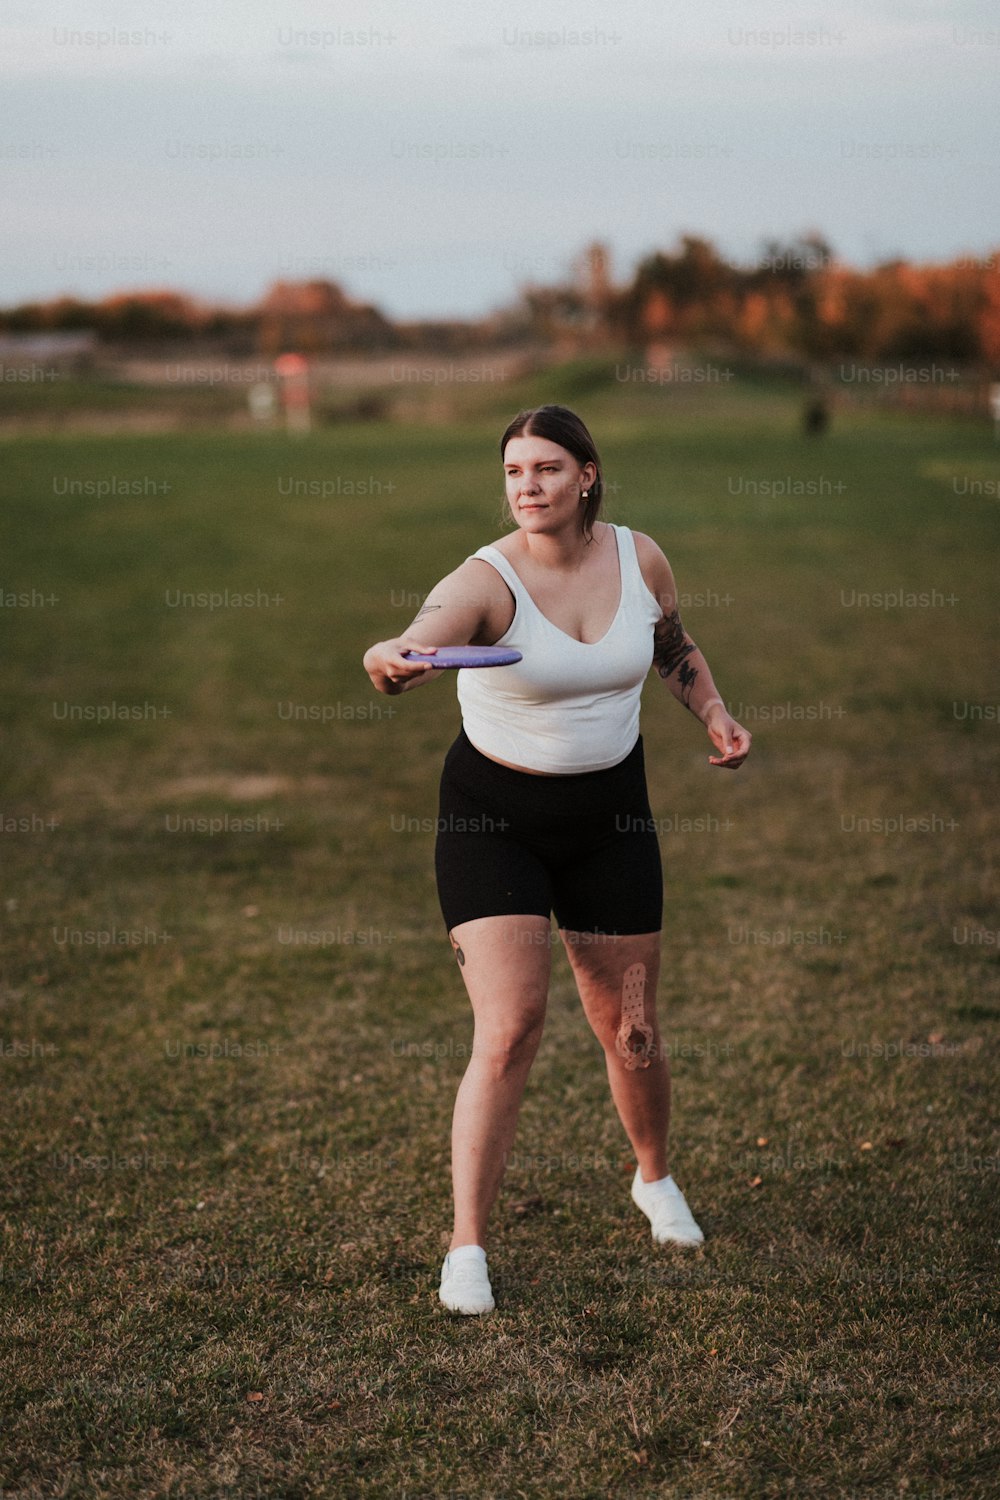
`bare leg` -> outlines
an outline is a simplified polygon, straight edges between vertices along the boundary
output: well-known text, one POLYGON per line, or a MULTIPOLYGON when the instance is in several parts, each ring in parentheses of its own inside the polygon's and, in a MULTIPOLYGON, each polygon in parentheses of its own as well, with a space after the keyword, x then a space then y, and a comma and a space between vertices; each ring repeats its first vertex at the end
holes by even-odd
POLYGON ((467 1243, 485 1246, 487 1219, 499 1190, 514 1137, 523 1090, 542 1036, 551 964, 549 919, 530 915, 481 918, 458 925, 449 933, 473 1009, 475 1023, 472 1055, 456 1096, 452 1132, 452 1170, 455 1216, 450 1250, 467 1243))
POLYGON ((654 1003, 660 963, 660 933, 618 936, 576 933, 559 930, 567 953, 587 1018, 603 1048, 613 1100, 646 1182, 658 1180, 670 1173, 667 1144, 670 1120, 671 1088, 669 1062, 661 1041, 654 1003), (628 1014, 640 1012, 650 1032, 644 1043, 639 1031, 628 1024, 628 1014), (627 1018, 623 1027, 623 1007, 627 1018))

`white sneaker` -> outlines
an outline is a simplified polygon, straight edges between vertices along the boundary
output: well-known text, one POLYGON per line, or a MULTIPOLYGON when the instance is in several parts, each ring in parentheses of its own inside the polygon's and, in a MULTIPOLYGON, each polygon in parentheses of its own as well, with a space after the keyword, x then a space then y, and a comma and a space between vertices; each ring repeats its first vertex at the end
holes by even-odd
POLYGON ((480 1246, 461 1246, 446 1255, 442 1269, 439 1297, 442 1303, 452 1311, 464 1314, 487 1314, 493 1311, 495 1306, 487 1268, 485 1251, 480 1246))
POLYGON ((642 1179, 641 1168, 637 1167, 631 1190, 632 1199, 651 1221, 653 1239, 659 1243, 674 1243, 686 1245, 701 1245, 704 1240, 704 1234, 692 1216, 683 1194, 670 1175, 656 1182, 648 1183, 642 1179))

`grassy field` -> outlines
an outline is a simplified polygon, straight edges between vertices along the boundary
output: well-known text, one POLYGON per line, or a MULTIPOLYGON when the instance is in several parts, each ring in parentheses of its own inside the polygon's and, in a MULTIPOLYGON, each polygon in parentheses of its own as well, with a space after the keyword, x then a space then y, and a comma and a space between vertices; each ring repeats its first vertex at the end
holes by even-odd
POLYGON ((339 426, 295 442, 279 434, 21 438, 4 444, 2 523, 3 1179, 2 1497, 566 1497, 995 1496, 998 994, 996 480, 1000 456, 987 428, 844 413, 821 442, 800 437, 795 392, 746 381, 649 389, 592 363, 470 400, 467 421, 451 427, 339 426), (519 404, 565 399, 591 423, 605 459, 611 519, 653 534, 672 558, 692 633, 756 746, 738 776, 711 770, 704 733, 651 678, 642 711, 652 804, 663 830, 667 907, 660 1006, 674 1070, 673 1170, 708 1238, 699 1252, 657 1248, 627 1194, 633 1163, 563 957, 556 957, 546 1029, 488 1246, 498 1313, 482 1322, 443 1313, 435 1289, 450 1226, 448 1124, 471 1038, 471 1016, 437 908, 431 859, 439 764, 459 725, 452 680, 398 701, 375 696, 359 662, 366 644, 404 629, 432 582, 501 530, 498 432, 519 404))

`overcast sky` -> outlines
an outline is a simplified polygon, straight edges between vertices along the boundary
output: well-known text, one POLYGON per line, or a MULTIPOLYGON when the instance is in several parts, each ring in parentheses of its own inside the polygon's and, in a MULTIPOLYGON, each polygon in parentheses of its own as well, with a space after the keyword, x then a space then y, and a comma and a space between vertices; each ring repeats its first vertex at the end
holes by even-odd
POLYGON ((988 0, 842 0, 794 7, 774 0, 708 0, 700 9, 670 0, 512 0, 499 12, 470 0, 353 0, 347 5, 309 0, 170 0, 170 4, 7 0, 1 68, 5 105, 0 137, 4 246, 0 302, 165 285, 234 304, 255 301, 273 279, 326 276, 397 317, 475 315, 509 303, 524 280, 554 281, 594 237, 610 244, 615 279, 625 280, 642 256, 687 232, 706 235, 734 260, 750 260, 764 238, 821 230, 843 258, 864 266, 897 253, 919 261, 988 254, 1000 246, 999 108, 1000 14, 988 0))

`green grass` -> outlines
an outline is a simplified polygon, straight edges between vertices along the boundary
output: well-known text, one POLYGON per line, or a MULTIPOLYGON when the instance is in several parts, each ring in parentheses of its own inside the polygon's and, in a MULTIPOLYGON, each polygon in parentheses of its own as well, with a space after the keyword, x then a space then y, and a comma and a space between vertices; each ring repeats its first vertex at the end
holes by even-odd
POLYGON ((331 427, 296 443, 276 434, 24 438, 4 444, 1 587, 58 601, 3 609, 2 711, 4 1303, 3 1496, 671 1496, 986 1496, 996 1493, 996 1334, 989 1320, 998 1233, 996 1111, 996 500, 955 493, 954 476, 996 474, 996 448, 975 427, 844 413, 819 444, 798 436, 799 396, 779 386, 644 389, 581 365, 474 398, 460 427, 331 427), (431 832, 395 832, 393 820, 434 818, 440 761, 459 724, 450 681, 400 701, 377 698, 359 664, 366 644, 404 628, 430 584, 500 530, 499 430, 518 404, 573 399, 595 430, 612 488, 607 516, 656 536, 675 564, 688 626, 757 739, 738 777, 711 771, 702 730, 651 679, 642 716, 653 811, 664 823, 667 910, 660 1014, 674 1057, 673 1169, 708 1237, 701 1252, 657 1250, 627 1196, 633 1162, 563 958, 556 958, 546 1030, 492 1228, 493 1320, 449 1319, 435 1291, 450 1224, 448 1124, 471 1035, 470 1013, 435 902, 431 832), (252 609, 169 607, 170 594, 226 591, 268 596, 252 609), (895 588, 944 596, 930 607, 865 608, 844 599, 895 588), (106 498, 57 491, 112 476, 160 487, 106 498), (103 723, 69 718, 69 707, 117 703, 155 716, 103 723), (816 480, 819 494, 747 493, 745 481, 816 480), (858 831, 884 817, 928 819, 927 831, 858 831), (336 482, 339 494, 280 494, 289 479, 336 482), (99 946, 69 937, 116 930, 148 940, 99 946), (178 819, 243 819, 215 834, 178 819), (300 930, 328 934, 325 945, 287 940, 300 930))

